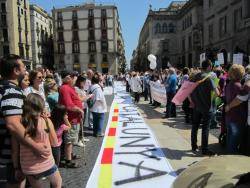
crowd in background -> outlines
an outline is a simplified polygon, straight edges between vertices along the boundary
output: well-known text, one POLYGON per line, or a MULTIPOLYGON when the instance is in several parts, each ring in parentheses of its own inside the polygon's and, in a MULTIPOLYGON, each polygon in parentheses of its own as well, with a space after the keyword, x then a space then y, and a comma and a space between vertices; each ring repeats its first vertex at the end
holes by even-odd
POLYGON ((198 149, 197 140, 197 135, 200 125, 202 129, 201 150, 202 154, 207 155, 214 155, 214 152, 208 148, 209 130, 211 128, 220 128, 221 133, 220 134, 219 141, 222 145, 226 145, 227 151, 230 154, 245 154, 249 155, 250 151, 250 136, 249 132, 250 118, 250 104, 249 100, 250 76, 250 66, 244 66, 237 64, 229 64, 225 66, 218 65, 214 66, 210 60, 206 60, 201 63, 201 68, 192 68, 190 69, 186 67, 181 70, 171 67, 164 70, 151 70, 141 73, 133 71, 126 75, 126 87, 128 92, 133 92, 135 104, 140 102, 140 97, 144 97, 145 102, 149 100, 149 104, 155 107, 162 105, 157 101, 154 100, 151 95, 151 81, 160 84, 165 87, 167 100, 166 109, 162 118, 172 118, 177 116, 175 103, 172 102, 172 100, 185 81, 199 83, 197 87, 192 92, 183 102, 181 106, 180 106, 185 115, 185 123, 192 123, 191 136, 191 148, 195 153, 198 149))
POLYGON ((9 55, 0 59, 0 155, 0 165, 6 166, 4 174, 7 178, 7 184, 11 187, 25 187, 26 179, 32 187, 42 187, 42 179, 47 177, 52 187, 62 187, 62 180, 58 167, 73 168, 77 168, 81 166, 73 161, 84 156, 79 156, 73 153, 73 146, 84 147, 88 139, 84 137, 83 130, 87 127, 93 131, 93 137, 104 137, 104 115, 107 111, 107 106, 104 94, 104 87, 113 85, 113 77, 110 73, 106 75, 88 70, 81 73, 68 71, 66 70, 59 73, 51 71, 47 69, 39 68, 28 72, 20 57, 16 55, 9 55))

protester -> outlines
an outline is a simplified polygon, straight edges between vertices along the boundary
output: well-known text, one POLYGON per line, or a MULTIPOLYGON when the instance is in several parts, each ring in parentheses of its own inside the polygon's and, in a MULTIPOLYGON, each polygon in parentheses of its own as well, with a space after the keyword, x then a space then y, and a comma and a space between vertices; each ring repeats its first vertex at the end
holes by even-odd
POLYGON ((29 87, 30 83, 29 79, 29 75, 27 71, 24 76, 20 76, 18 79, 18 86, 24 91, 29 87))
POLYGON ((24 102, 23 111, 23 115, 22 122, 25 127, 25 132, 24 137, 29 137, 35 141, 33 142, 42 143, 51 149, 49 149, 49 156, 45 158, 41 156, 40 157, 36 156, 30 148, 25 145, 21 144, 20 147, 20 162, 23 173, 25 174, 30 183, 32 187, 42 187, 42 178, 47 177, 50 183, 53 188, 61 188, 62 180, 58 168, 55 164, 50 145, 55 145, 58 143, 51 143, 50 137, 54 135, 55 136, 54 128, 53 128, 52 124, 46 122, 47 120, 41 116, 43 112, 45 103, 43 99, 39 94, 32 93, 27 96, 24 102))
POLYGON ((18 81, 19 77, 23 77, 26 73, 26 68, 19 56, 11 54, 0 59, 0 72, 2 79, 0 85, 0 147, 0 164, 5 167, 3 172, 3 175, 7 177, 7 186, 12 187, 25 187, 25 179, 24 179, 19 161, 19 143, 21 143, 27 147, 38 157, 44 156, 46 159, 50 154, 50 149, 46 145, 42 143, 38 143, 29 137, 24 137, 25 132, 25 128, 21 122, 23 112, 22 107, 25 96, 23 95, 22 91, 18 85, 18 81), (11 153, 16 156, 11 156, 11 153), (10 91, 11 89, 11 93, 6 91, 10 91))
POLYGON ((58 87, 55 80, 51 78, 46 78, 44 85, 44 88, 47 104, 48 102, 50 110, 52 113, 55 107, 58 103, 59 98, 58 87))
POLYGON ((52 112, 51 118, 55 128, 58 141, 58 144, 54 147, 52 147, 53 156, 55 160, 56 165, 58 166, 60 165, 61 157, 61 146, 63 142, 62 138, 64 133, 70 130, 71 126, 71 125, 68 119, 67 110, 65 107, 66 106, 60 105, 58 103, 58 106, 57 104, 52 112))
MULTIPOLYGON (((240 144, 241 138, 242 137, 247 118, 247 108, 246 103, 241 103, 240 105, 234 108, 228 112, 226 114, 227 136, 227 149, 229 153, 234 154, 238 153, 238 148, 240 144)), ((245 73, 244 67, 240 65, 234 64, 230 69, 228 75, 229 73, 229 82, 226 86, 225 90, 225 94, 226 104, 230 104, 235 97, 241 92, 242 86, 240 82, 243 77, 245 73)))
POLYGON ((210 77, 209 73, 211 72, 212 68, 212 64, 210 60, 206 60, 202 62, 202 72, 197 74, 194 79, 194 81, 198 81, 201 80, 206 79, 204 82, 198 85, 191 95, 191 98, 194 104, 193 114, 193 118, 191 136, 191 142, 192 150, 195 151, 198 149, 197 142, 197 134, 199 127, 201 123, 201 119, 203 119, 202 126, 202 142, 201 146, 202 154, 207 155, 213 155, 214 153, 208 149, 209 125, 210 126, 211 119, 212 113, 212 91, 215 91, 217 95, 219 95, 218 91, 215 85, 213 80, 210 77))
POLYGON ((103 130, 104 126, 105 111, 106 113, 107 111, 107 106, 103 91, 103 89, 100 85, 100 83, 102 80, 103 79, 101 74, 96 72, 92 78, 92 85, 90 89, 90 91, 94 96, 92 100, 93 100, 93 104, 90 108, 90 110, 93 115, 93 135, 96 137, 100 137, 104 136, 103 130))
POLYGON ((140 93, 142 93, 142 83, 138 74, 139 73, 133 72, 132 75, 131 82, 130 86, 135 98, 135 103, 139 103, 140 97, 140 93))
POLYGON ((74 82, 74 76, 72 72, 66 71, 61 72, 61 76, 63 80, 63 85, 60 87, 59 92, 59 104, 63 105, 67 108, 69 122, 71 123, 71 128, 65 135, 65 167, 74 168, 79 167, 77 164, 72 162, 72 157, 75 158, 72 151, 73 147, 73 144, 77 144, 80 127, 80 122, 82 117, 84 113, 83 110, 82 103, 73 86, 74 82))

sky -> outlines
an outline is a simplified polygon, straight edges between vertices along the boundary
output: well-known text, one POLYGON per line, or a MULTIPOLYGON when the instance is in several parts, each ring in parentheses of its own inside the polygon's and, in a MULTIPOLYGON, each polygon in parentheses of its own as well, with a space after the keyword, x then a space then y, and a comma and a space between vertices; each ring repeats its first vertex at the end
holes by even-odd
MULTIPOLYGON (((149 5, 152 5, 152 9, 166 8, 170 4, 171 0, 103 0, 99 1, 99 0, 94 3, 101 4, 99 3, 105 4, 105 3, 109 4, 113 4, 117 6, 121 24, 122 28, 122 34, 124 39, 125 45, 125 51, 128 65, 131 58, 133 50, 137 48, 139 34, 147 16, 149 9, 149 5)), ((54 5, 55 8, 60 8, 71 5, 77 5, 82 4, 92 0, 30 0, 30 4, 36 4, 44 8, 48 12, 50 12, 54 5)))

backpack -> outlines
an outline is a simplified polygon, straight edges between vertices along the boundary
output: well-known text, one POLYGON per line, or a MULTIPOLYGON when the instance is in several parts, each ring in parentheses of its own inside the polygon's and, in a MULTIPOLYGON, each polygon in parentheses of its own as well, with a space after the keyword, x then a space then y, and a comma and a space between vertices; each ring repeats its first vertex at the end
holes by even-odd
MULTIPOLYGON (((86 103, 87 103, 87 105, 89 109, 93 107, 96 101, 97 100, 93 99, 89 98, 86 103)), ((95 88, 92 92, 90 89, 89 94, 93 94, 93 92, 97 89, 99 88, 95 88)))

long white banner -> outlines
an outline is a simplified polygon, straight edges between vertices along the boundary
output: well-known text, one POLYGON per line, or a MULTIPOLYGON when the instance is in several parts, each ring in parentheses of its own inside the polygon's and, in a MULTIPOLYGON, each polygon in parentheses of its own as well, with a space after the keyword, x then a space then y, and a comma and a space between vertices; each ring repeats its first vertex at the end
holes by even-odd
POLYGON ((112 105, 110 111, 109 119, 101 149, 90 177, 87 184, 87 188, 110 188, 114 187, 125 188, 153 188, 162 187, 167 188, 171 186, 176 176, 171 166, 165 157, 156 140, 150 128, 145 123, 137 109, 132 102, 130 95, 126 93, 125 86, 120 82, 116 82, 114 87, 115 97, 112 105))
POLYGON ((151 95, 153 99, 154 100, 162 104, 166 104, 167 103, 166 90, 164 85, 154 82, 150 81, 150 85, 151 95))

